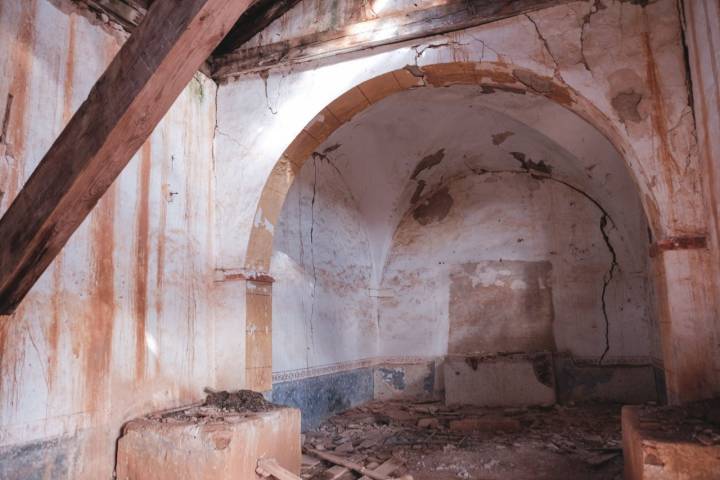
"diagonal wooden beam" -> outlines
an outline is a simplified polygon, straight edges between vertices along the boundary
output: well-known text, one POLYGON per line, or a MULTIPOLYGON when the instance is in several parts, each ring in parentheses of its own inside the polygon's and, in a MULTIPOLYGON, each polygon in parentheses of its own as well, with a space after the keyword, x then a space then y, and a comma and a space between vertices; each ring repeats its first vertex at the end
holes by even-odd
POLYGON ((145 18, 92 89, 88 97, 41 161, 0 222, 0 314, 11 314, 23 298, 151 133, 202 64, 222 40, 252 0, 155 0, 145 18))

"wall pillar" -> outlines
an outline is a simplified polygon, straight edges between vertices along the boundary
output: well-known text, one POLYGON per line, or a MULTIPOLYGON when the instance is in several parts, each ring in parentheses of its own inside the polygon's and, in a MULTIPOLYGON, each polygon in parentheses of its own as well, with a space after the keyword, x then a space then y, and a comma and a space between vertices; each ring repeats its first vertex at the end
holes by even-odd
POLYGON ((272 280, 247 280, 246 286, 246 388, 254 391, 265 392, 272 390, 272 280))
POLYGON ((718 346, 714 324, 716 315, 713 294, 714 290, 712 262, 713 256, 710 250, 700 245, 693 247, 686 246, 675 249, 656 248, 666 242, 660 242, 653 247, 653 268, 655 275, 668 402, 673 405, 710 397, 718 391, 718 373, 715 359, 718 346))
POLYGON ((705 252, 704 269, 693 272, 699 288, 704 287, 707 297, 708 317, 698 316, 695 331, 698 336, 705 336, 712 344, 709 351, 699 351, 697 356, 706 356, 702 360, 708 369, 715 368, 711 392, 720 395, 720 318, 718 314, 720 307, 720 139, 717 133, 720 129, 720 3, 716 0, 684 0, 683 5, 684 20, 683 25, 685 41, 688 51, 695 124, 697 135, 697 146, 702 175, 702 184, 705 201, 695 207, 704 212, 708 227, 708 240, 709 252, 705 252))

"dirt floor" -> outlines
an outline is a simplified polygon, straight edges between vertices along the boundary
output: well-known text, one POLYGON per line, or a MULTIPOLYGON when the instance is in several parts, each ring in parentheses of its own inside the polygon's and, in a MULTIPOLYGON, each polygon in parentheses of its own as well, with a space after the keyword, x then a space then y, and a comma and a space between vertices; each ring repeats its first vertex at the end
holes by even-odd
POLYGON ((440 403, 413 403, 396 401, 371 403, 331 418, 318 428, 305 434, 302 478, 317 480, 333 480, 369 479, 349 469, 318 460, 317 455, 333 455, 394 477, 410 474, 416 480, 475 479, 541 480, 546 479, 580 480, 621 479, 623 466, 620 425, 620 405, 587 405, 583 406, 515 409, 493 409, 473 407, 447 407, 440 403))

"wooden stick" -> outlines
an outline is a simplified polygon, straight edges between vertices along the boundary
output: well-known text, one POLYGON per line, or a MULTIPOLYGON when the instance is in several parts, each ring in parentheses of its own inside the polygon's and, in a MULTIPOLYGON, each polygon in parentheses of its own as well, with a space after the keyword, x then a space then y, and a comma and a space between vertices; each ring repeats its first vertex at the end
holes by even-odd
POLYGON ((335 464, 341 466, 348 468, 374 480, 413 480, 413 477, 409 475, 405 475, 396 479, 381 473, 379 474, 364 467, 356 463, 347 460, 341 457, 328 453, 308 448, 307 452, 317 457, 335 464))
POLYGON ((256 473, 264 477, 269 477, 271 476, 279 480, 302 480, 301 478, 279 465, 276 459, 272 458, 262 458, 258 460, 256 473))

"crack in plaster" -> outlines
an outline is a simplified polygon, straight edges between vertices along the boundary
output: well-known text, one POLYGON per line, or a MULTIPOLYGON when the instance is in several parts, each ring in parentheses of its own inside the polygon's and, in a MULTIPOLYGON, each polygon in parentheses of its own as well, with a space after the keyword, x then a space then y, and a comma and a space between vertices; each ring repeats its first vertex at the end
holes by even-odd
POLYGON ((315 260, 314 247, 315 212, 315 206, 317 195, 317 160, 313 157, 314 180, 313 178, 313 193, 311 203, 311 223, 310 236, 311 258, 313 277, 313 284, 312 299, 310 321, 311 340, 314 348, 314 315, 316 294, 317 278, 316 264, 315 260))
POLYGON ((548 174, 544 174, 532 171, 530 169, 520 170, 497 170, 479 169, 471 167, 466 160, 465 165, 472 173, 477 175, 494 174, 520 174, 529 175, 533 178, 539 180, 550 180, 563 185, 581 195, 587 199, 600 210, 601 214, 599 228, 605 244, 611 256, 611 260, 609 268, 603 277, 603 286, 601 296, 601 304, 605 327, 605 343, 604 350, 598 361, 598 366, 602 364, 610 349, 610 324, 606 299, 608 286, 613 279, 616 271, 620 269, 617 259, 616 251, 611 241, 607 229, 609 223, 613 228, 617 228, 615 222, 599 201, 583 190, 564 180, 559 179, 548 174))
POLYGON ((585 55, 585 37, 586 29, 590 24, 592 16, 599 11, 608 8, 602 4, 601 0, 594 0, 589 12, 583 17, 583 22, 581 26, 580 35, 580 49, 581 61, 588 72, 592 73, 592 71, 585 55))
POLYGON ((485 58, 485 50, 487 49, 494 53, 499 61, 501 58, 501 54, 496 50, 491 47, 489 47, 485 41, 475 36, 470 32, 466 32, 467 35, 475 41, 481 44, 482 48, 480 56, 480 62, 482 63, 485 58))
POLYGON ((243 150, 245 150, 245 147, 241 144, 239 140, 238 140, 232 135, 222 131, 219 127, 219 126, 216 119, 215 135, 217 139, 217 136, 222 136, 226 137, 233 143, 243 150))
MULTIPOLYGON (((299 187, 298 190, 298 216, 297 214, 299 237, 299 263, 304 269, 304 261, 305 251, 302 230, 302 195, 299 187)), ((306 364, 306 368, 309 368, 310 362, 309 358, 310 352, 310 340, 308 328, 308 322, 304 320, 303 324, 306 344, 305 348, 306 364)), ((301 305, 301 309, 304 317, 305 307, 305 295, 301 295, 300 299, 301 305)))
MULTIPOLYGON (((429 44, 421 48, 423 44, 415 45, 410 47, 415 53, 414 64, 408 64, 403 68, 416 77, 422 79, 423 83, 422 86, 424 87, 428 86, 426 79, 426 77, 419 64, 419 60, 427 50, 448 47, 452 48, 456 46, 460 47, 470 45, 467 43, 462 43, 455 41, 447 40, 446 42, 438 44, 429 44)), ((480 42, 484 45, 484 42, 480 42)))
POLYGON ((262 79, 264 84, 264 91, 266 100, 266 104, 268 109, 272 115, 277 115, 278 110, 272 108, 269 97, 268 90, 268 86, 269 70, 263 70, 259 72, 259 75, 262 79))
POLYGON ((543 44, 546 51, 553 61, 555 65, 555 74, 560 76, 559 71, 559 64, 557 60, 553 54, 551 50, 548 42, 546 38, 542 34, 537 24, 529 14, 525 14, 525 16, 533 25, 539 39, 543 44))
POLYGON ((26 330, 31 344, 37 355, 40 364, 40 368, 46 387, 49 392, 50 389, 50 385, 47 373, 47 364, 42 360, 43 358, 34 338, 31 327, 26 324, 26 330))

